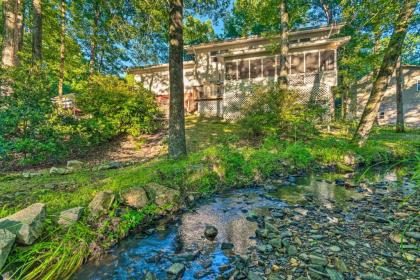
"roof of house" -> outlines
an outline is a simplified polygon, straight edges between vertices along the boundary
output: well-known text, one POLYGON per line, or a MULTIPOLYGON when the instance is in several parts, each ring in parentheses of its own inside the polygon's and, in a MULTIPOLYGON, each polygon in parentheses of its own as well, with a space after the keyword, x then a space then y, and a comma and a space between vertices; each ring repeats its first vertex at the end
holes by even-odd
MULTIPOLYGON (((203 43, 195 45, 191 45, 184 47, 189 52, 195 50, 211 48, 222 46, 228 46, 240 44, 247 43, 262 41, 267 40, 267 36, 249 36, 245 37, 235 38, 221 41, 215 41, 208 43, 203 43)), ((336 24, 327 26, 304 28, 296 29, 289 32, 289 36, 291 37, 304 34, 308 34, 308 35, 313 33, 331 31, 329 32, 338 31, 345 25, 343 24, 336 24)), ((269 37, 272 39, 278 39, 282 36, 279 34, 269 37)))

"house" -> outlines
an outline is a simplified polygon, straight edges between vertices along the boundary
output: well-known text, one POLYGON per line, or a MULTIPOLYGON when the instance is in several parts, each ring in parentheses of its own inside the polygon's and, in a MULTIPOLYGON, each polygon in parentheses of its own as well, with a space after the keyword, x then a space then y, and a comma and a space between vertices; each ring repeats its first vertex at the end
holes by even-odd
MULTIPOLYGON (((403 109, 405 125, 409 127, 420 127, 420 66, 416 65, 401 65, 401 85, 403 109)), ((396 73, 394 72, 391 78, 386 91, 384 94, 377 117, 377 121, 379 125, 395 125, 397 116, 396 93, 396 73)), ((356 118, 360 118, 368 99, 372 88, 373 78, 374 74, 369 74, 359 80, 359 81, 354 88, 354 95, 352 107, 356 118)))
MULTIPOLYGON (((188 113, 197 112, 201 115, 222 117, 226 119, 232 119, 237 117, 239 107, 254 84, 266 84, 272 81, 276 81, 279 74, 279 50, 280 35, 269 37, 262 37, 256 36, 188 46, 185 51, 195 59, 184 63, 185 108, 188 113)), ((304 94, 301 100, 310 98, 314 96, 324 98, 329 107, 333 109, 332 87, 337 85, 337 49, 351 38, 337 36, 343 24, 314 28, 293 30, 289 34, 289 53, 286 66, 288 73, 289 86, 304 94)), ((136 80, 155 93, 158 101, 162 107, 167 108, 169 100, 169 73, 167 64, 146 67, 138 67, 129 69, 128 73, 133 74, 136 80)))

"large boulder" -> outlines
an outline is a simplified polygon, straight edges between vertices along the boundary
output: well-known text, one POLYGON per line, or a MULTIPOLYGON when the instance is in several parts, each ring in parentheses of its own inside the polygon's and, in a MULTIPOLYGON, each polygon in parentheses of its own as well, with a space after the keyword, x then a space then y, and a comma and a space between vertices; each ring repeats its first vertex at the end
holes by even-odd
POLYGON ((173 206, 178 204, 180 196, 180 192, 177 190, 173 189, 154 183, 149 183, 145 188, 146 191, 151 201, 152 201, 159 207, 161 207, 171 205, 173 206))
POLYGON ((0 229, 0 271, 4 265, 13 246, 15 241, 16 235, 5 229, 0 229))
POLYGON ((67 169, 74 170, 81 170, 83 168, 84 164, 83 162, 76 160, 69 160, 71 161, 67 161, 67 169))
POLYGON ((91 202, 90 201, 89 208, 90 212, 94 215, 98 215, 106 213, 111 207, 115 199, 115 195, 110 191, 102 191, 97 194, 91 202))
POLYGON ((40 203, 36 203, 12 215, 2 219, 0 219, 0 229, 6 229, 12 233, 16 235, 16 241, 20 244, 25 245, 29 245, 33 244, 36 239, 41 236, 44 225, 44 221, 46 216, 46 209, 45 204, 40 203))
POLYGON ((80 218, 83 212, 84 208, 82 207, 77 207, 75 208, 69 209, 61 212, 59 217, 58 224, 66 226, 76 223, 80 218))
POLYGON ((138 209, 140 209, 146 206, 149 202, 146 191, 145 192, 144 188, 139 187, 135 187, 137 188, 132 188, 122 194, 122 197, 125 204, 131 207, 138 209))

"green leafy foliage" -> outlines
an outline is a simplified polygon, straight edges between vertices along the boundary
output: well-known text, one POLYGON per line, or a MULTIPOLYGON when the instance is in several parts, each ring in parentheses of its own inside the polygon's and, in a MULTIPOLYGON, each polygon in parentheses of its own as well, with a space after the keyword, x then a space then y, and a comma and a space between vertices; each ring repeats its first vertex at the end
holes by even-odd
POLYGON ((154 131, 160 125, 159 120, 160 114, 152 93, 125 80, 113 77, 103 76, 96 76, 90 85, 80 88, 76 96, 76 103, 81 112, 81 116, 76 116, 70 111, 61 109, 53 102, 55 83, 55 75, 49 71, 34 67, 20 67, 11 70, 0 72, 0 78, 3 86, 2 90, 10 92, 0 99, 0 159, 2 167, 24 166, 31 164, 60 161, 65 158, 71 153, 81 153, 88 148, 123 134, 137 135, 154 131))
POLYGON ((155 102, 153 94, 143 88, 132 84, 131 86, 127 81, 115 77, 95 76, 87 90, 80 94, 77 100, 77 103, 82 111, 87 116, 80 121, 81 127, 90 132, 89 138, 89 142, 93 144, 97 144, 123 133, 127 133, 136 136, 142 133, 149 133, 155 130, 159 125, 158 119, 160 112, 155 102))
POLYGON ((292 137, 295 139, 302 139, 317 133, 316 124, 322 118, 324 111, 321 107, 314 103, 309 105, 304 105, 299 102, 299 94, 295 92, 279 88, 277 85, 270 85, 268 86, 262 86, 254 87, 249 96, 246 103, 242 106, 241 111, 242 118, 238 121, 245 131, 247 131, 250 137, 255 138, 275 134, 285 137, 292 137))

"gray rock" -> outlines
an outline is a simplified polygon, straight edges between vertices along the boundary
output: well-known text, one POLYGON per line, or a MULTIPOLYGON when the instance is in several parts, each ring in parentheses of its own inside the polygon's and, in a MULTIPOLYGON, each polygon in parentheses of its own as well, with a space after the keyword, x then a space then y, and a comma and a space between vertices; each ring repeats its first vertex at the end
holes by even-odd
POLYGON ((379 277, 379 276, 372 273, 367 273, 369 274, 361 274, 360 277, 362 280, 383 280, 383 278, 379 277))
POLYGON ((390 276, 394 274, 392 270, 384 266, 378 266, 377 265, 376 270, 382 273, 387 276, 390 276))
POLYGON ((265 224, 265 228, 269 231, 267 232, 274 233, 279 233, 279 231, 276 227, 276 226, 270 223, 266 222, 265 224))
POLYGON ((326 271, 329 276, 331 280, 344 280, 344 276, 339 272, 333 269, 327 268, 326 271))
POLYGON ((69 209, 61 212, 59 217, 58 224, 67 226, 75 223, 79 220, 83 212, 84 208, 82 207, 77 207, 75 208, 69 209))
POLYGON ((320 255, 316 255, 313 254, 309 255, 309 260, 310 258, 311 263, 318 265, 324 266, 327 265, 328 262, 325 256, 320 255))
POLYGON ((339 258, 336 258, 335 262, 335 266, 338 270, 339 271, 345 273, 343 272, 348 272, 348 269, 344 261, 339 258))
POLYGON ((23 178, 31 178, 38 177, 43 175, 43 173, 37 172, 23 172, 22 175, 23 178))
POLYGON ((333 245, 334 246, 330 246, 329 249, 331 252, 340 252, 341 250, 341 248, 337 246, 333 245))
POLYGON ((51 167, 50 171, 48 172, 52 175, 65 175, 71 173, 71 170, 65 168, 51 167))
POLYGON ((314 268, 310 267, 309 268, 308 274, 312 277, 310 278, 317 279, 328 279, 329 277, 329 275, 322 272, 314 268))
POLYGON ((167 270, 168 276, 171 278, 177 279, 181 278, 183 274, 185 271, 185 265, 181 263, 173 263, 167 270))
POLYGON ((267 229, 257 229, 256 231, 256 235, 261 238, 267 238, 269 233, 267 229))
POLYGON ((123 193, 122 198, 125 204, 136 209, 141 209, 145 207, 148 203, 149 202, 146 191, 145 192, 144 188, 139 187, 135 187, 137 188, 132 188, 127 191, 123 193))
POLYGON ((287 249, 287 252, 289 256, 295 256, 297 253, 297 249, 294 245, 290 245, 287 249))
POLYGON ((207 225, 204 232, 204 236, 208 239, 210 240, 214 240, 218 233, 218 231, 216 227, 209 225, 207 225))
POLYGON ((67 169, 74 170, 81 170, 83 168, 84 164, 83 162, 76 160, 70 160, 68 161, 67 162, 67 169))
POLYGON ((0 229, 0 271, 5 264, 8 256, 13 246, 15 241, 16 235, 5 229, 0 229))
POLYGON ((250 271, 247 276, 247 279, 250 280, 263 280, 263 278, 259 275, 256 273, 252 271, 250 271))
POLYGON ((346 239, 345 242, 349 245, 353 247, 355 247, 357 243, 356 242, 356 241, 348 239, 346 239))
POLYGON ((269 242, 269 244, 273 246, 274 248, 278 248, 278 249, 282 247, 282 242, 280 238, 273 238, 275 239, 271 239, 269 242))
POLYGON ((264 254, 270 253, 273 249, 273 247, 269 244, 265 245, 261 245, 257 246, 257 250, 261 252, 262 253, 266 253, 264 254))
POLYGON ((178 204, 180 196, 180 192, 178 190, 172 189, 155 183, 151 183, 144 187, 150 200, 154 202, 158 207, 162 207, 170 205, 174 206, 174 205, 178 204))
POLYGON ((282 231, 280 235, 280 238, 292 237, 294 235, 289 231, 282 231))
POLYGON ((408 237, 413 238, 417 240, 420 240, 420 232, 407 232, 404 234, 408 237))
POLYGON ((149 271, 148 271, 143 278, 143 280, 158 280, 158 279, 155 274, 149 271))
POLYGON ((96 195, 90 203, 89 205, 89 209, 92 214, 96 216, 97 215, 103 214, 107 212, 111 207, 115 199, 115 195, 110 191, 103 191, 96 194, 96 195))
POLYGON ((19 244, 26 245, 31 245, 42 233, 44 225, 44 221, 46 216, 46 209, 45 204, 40 203, 36 203, 14 214, 4 218, 0 220, 0 229, 6 229, 12 233, 16 235, 16 240, 19 244))

